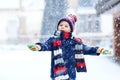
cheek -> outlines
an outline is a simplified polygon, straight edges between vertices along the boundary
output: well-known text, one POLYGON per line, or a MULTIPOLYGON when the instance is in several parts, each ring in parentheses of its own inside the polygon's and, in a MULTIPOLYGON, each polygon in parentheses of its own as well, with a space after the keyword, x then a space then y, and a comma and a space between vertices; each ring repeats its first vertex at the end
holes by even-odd
POLYGON ((70 32, 70 29, 63 29, 65 30, 63 31, 70 32))
POLYGON ((61 29, 61 27, 58 27, 58 29, 61 29))
POLYGON ((61 29, 61 27, 58 27, 59 32, 61 29))
POLYGON ((68 32, 71 32, 71 29, 67 29, 68 32))

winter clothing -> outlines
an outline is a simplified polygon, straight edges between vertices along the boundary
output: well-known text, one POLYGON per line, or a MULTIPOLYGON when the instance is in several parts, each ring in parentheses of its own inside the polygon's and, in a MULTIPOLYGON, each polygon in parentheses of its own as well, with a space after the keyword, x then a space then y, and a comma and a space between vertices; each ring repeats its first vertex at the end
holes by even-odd
MULTIPOLYGON (((67 79, 70 80, 76 80, 76 78, 72 78, 74 79, 67 79)), ((51 79, 54 80, 56 79, 51 79)))
POLYGON ((53 56, 54 62, 54 70, 53 68, 54 72, 55 80, 63 79, 66 80, 64 79, 69 79, 69 77, 67 73, 67 69, 64 61, 62 55, 62 47, 61 49, 62 45, 62 40, 58 39, 60 38, 54 38, 57 39, 53 42, 53 46, 54 50, 53 49, 54 55, 53 53, 54 58, 53 56))
POLYGON ((58 25, 59 25, 61 21, 65 21, 69 23, 71 30, 71 32, 73 32, 75 24, 75 23, 77 20, 76 16, 71 14, 67 16, 68 17, 62 18, 60 19, 57 26, 58 29, 58 25))
POLYGON ((35 45, 28 45, 28 48, 33 51, 37 51, 41 48, 39 46, 35 45))
POLYGON ((87 72, 86 65, 83 54, 83 45, 79 44, 76 44, 75 47, 75 58, 76 62, 75 65, 76 63, 76 68, 77 72, 87 72))
POLYGON ((110 51, 103 48, 99 48, 98 51, 102 54, 111 54, 111 52, 110 51))
POLYGON ((76 80, 76 78, 72 79, 69 80, 76 80))
POLYGON ((68 73, 69 78, 73 79, 76 78, 76 68, 78 72, 85 71, 86 71, 86 68, 84 58, 79 55, 99 55, 99 53, 96 53, 96 52, 98 48, 99 47, 89 47, 81 42, 81 39, 74 38, 72 35, 72 33, 61 32, 57 32, 57 30, 54 35, 56 36, 51 37, 44 43, 36 43, 36 44, 41 46, 41 51, 52 51, 51 58, 51 78, 55 78, 62 75, 64 74, 67 75, 68 73), (56 56, 56 54, 60 55, 61 56, 56 56), (63 66, 58 68, 57 68, 58 66, 63 66), (79 47, 83 46, 82 47, 82 48, 79 47), (59 74, 60 71, 60 75, 59 74))

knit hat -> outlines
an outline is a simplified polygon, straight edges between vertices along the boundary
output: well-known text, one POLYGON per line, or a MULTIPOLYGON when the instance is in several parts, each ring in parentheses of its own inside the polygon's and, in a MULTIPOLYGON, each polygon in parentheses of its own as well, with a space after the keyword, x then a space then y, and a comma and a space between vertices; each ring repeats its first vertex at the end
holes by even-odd
POLYGON ((71 32, 73 32, 75 24, 76 20, 77 22, 77 17, 75 15, 71 14, 70 13, 67 17, 63 18, 60 19, 58 23, 57 28, 58 30, 58 25, 59 25, 61 21, 65 21, 69 23, 71 30, 71 32))

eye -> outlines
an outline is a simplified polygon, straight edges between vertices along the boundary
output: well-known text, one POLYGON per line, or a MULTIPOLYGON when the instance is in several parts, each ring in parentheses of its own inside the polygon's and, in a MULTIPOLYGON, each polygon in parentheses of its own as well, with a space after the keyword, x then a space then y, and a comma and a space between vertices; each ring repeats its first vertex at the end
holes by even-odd
POLYGON ((64 26, 67 28, 68 28, 68 26, 64 26))
POLYGON ((60 26, 63 26, 61 23, 60 26))

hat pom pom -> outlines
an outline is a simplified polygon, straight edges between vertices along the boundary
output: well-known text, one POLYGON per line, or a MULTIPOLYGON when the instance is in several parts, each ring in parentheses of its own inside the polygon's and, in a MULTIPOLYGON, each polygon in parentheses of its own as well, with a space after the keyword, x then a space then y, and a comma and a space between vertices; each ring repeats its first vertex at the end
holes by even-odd
POLYGON ((77 17, 75 15, 71 14, 69 14, 68 17, 69 17, 75 22, 77 22, 77 17))

